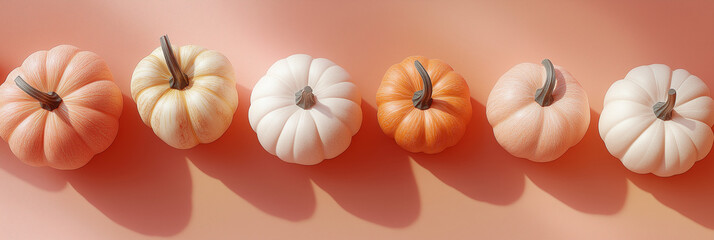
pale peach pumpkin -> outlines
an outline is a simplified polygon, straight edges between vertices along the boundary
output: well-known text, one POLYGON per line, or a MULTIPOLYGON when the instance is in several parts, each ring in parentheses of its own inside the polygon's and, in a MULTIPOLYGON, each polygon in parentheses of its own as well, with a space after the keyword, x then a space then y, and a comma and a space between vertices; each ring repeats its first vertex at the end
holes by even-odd
POLYGON ((47 51, 36 51, 24 61, 21 66, 11 71, 6 80, 0 87, 0 137, 9 143, 10 149, 21 161, 33 166, 47 166, 59 169, 75 169, 85 165, 97 154, 109 147, 118 132, 118 120, 122 111, 122 96, 107 65, 97 54, 87 51, 81 51, 74 46, 62 45, 47 51))
POLYGON ((590 117, 588 98, 585 91, 572 75, 559 66, 554 65, 547 59, 542 62, 543 66, 533 63, 522 63, 515 66, 503 75, 498 81, 490 93, 486 108, 488 121, 492 125, 495 137, 499 144, 512 155, 538 162, 545 162, 554 160, 564 154, 566 150, 578 143, 583 137, 589 125, 590 117))

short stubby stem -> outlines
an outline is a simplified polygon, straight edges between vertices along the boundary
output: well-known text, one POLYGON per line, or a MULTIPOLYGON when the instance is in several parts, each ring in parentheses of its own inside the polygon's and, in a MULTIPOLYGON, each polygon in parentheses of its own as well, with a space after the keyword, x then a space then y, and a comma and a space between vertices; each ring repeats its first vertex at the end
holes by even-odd
POLYGON ((556 78, 553 63, 548 59, 544 59, 541 64, 545 67, 546 73, 546 81, 542 88, 537 89, 535 96, 535 100, 540 106, 545 107, 550 105, 553 103, 554 99, 552 95, 554 88, 556 84, 556 78))
POLYGON ((660 102, 656 103, 653 107, 654 114, 655 114, 657 118, 667 121, 672 119, 672 114, 676 101, 676 90, 674 89, 669 89, 667 93, 667 100, 664 102, 660 102))
POLYGON ((417 60, 415 60, 414 64, 421 77, 423 84, 423 90, 416 91, 413 95, 412 100, 414 107, 423 110, 429 109, 433 101, 432 96, 433 86, 430 77, 425 69, 421 63, 417 60))
POLYGON ((316 99, 313 93, 313 89, 309 86, 305 86, 304 88, 300 90, 295 93, 295 104, 300 107, 304 109, 309 109, 316 104, 316 99))
POLYGON ((167 35, 163 35, 160 39, 162 51, 168 68, 172 76, 170 80, 170 87, 177 90, 182 90, 188 86, 190 82, 188 76, 184 73, 183 73, 177 60, 173 52, 172 47, 169 40, 167 35))
POLYGON ((58 108, 61 104, 63 100, 57 93, 53 92, 46 93, 39 90, 31 86, 26 82, 19 76, 15 80, 16 85, 22 90, 29 95, 40 102, 41 107, 46 110, 51 111, 58 108))

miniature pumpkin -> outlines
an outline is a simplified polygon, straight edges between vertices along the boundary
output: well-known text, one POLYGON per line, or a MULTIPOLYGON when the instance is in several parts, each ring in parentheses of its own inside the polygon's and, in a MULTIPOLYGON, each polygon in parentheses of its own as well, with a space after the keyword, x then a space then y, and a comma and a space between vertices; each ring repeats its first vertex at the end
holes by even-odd
POLYGON ((668 66, 660 64, 642 66, 632 69, 624 78, 611 85, 604 98, 604 107, 599 120, 599 132, 609 152, 620 160, 630 170, 637 173, 651 173, 663 177, 683 173, 692 167, 695 162, 704 158, 710 151, 714 137, 711 127, 714 123, 714 102, 710 96, 708 86, 697 77, 682 69, 671 71, 668 66))
POLYGON ((346 150, 350 144, 352 136, 360 129, 362 119, 361 98, 357 86, 351 82, 349 74, 341 67, 327 59, 321 58, 314 59, 309 55, 297 54, 276 62, 268 70, 265 76, 260 79, 253 89, 249 111, 249 121, 261 144, 268 152, 287 162, 308 165, 314 165, 326 159, 334 158, 346 150))
POLYGON ((514 156, 538 162, 554 161, 582 139, 590 123, 590 115, 588 99, 586 93, 574 77, 560 66, 553 66, 550 60, 544 59, 541 66, 534 63, 522 63, 515 66, 508 71, 499 79, 489 95, 486 108, 487 118, 493 129, 496 140, 504 149, 514 156))
POLYGON ((472 110, 468 85, 462 76, 454 71, 449 65, 438 59, 429 59, 419 56, 412 56, 405 59, 401 62, 390 67, 385 74, 377 92, 377 111, 379 124, 385 134, 394 138, 397 144, 408 151, 413 152, 438 153, 451 146, 455 145, 462 137, 471 118, 472 110))
POLYGON ((201 143, 210 143, 222 136, 231 123, 238 104, 238 97, 235 80, 235 74, 231 64, 227 58, 219 52, 192 45, 182 46, 174 52, 167 36, 160 37, 161 46, 139 62, 134 71, 131 82, 132 99, 136 102, 139 113, 144 123, 152 128, 155 134, 170 146, 180 149, 189 149, 201 143))
POLYGON ((74 46, 62 45, 46 51, 39 51, 32 54, 17 68, 12 71, 0 88, 0 136, 9 143, 11 151, 24 163, 34 166, 47 166, 58 169, 75 169, 83 166, 89 162, 93 156, 107 149, 115 139, 118 131, 118 120, 122 111, 122 96, 107 65, 97 54, 87 51, 81 51, 74 46))

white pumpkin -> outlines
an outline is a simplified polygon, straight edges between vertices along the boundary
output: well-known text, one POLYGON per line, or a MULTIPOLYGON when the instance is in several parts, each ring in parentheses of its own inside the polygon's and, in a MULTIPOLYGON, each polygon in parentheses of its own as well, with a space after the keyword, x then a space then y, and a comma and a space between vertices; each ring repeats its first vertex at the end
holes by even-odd
POLYGON ((192 45, 183 46, 174 51, 167 37, 163 36, 161 40, 161 46, 139 62, 133 74, 131 84, 132 99, 136 102, 139 113, 144 123, 152 128, 157 136, 172 147, 182 149, 189 149, 201 143, 210 143, 222 136, 231 123, 238 104, 238 97, 235 80, 235 74, 231 64, 227 58, 219 52, 192 45))
POLYGON ((350 81, 350 76, 343 68, 324 58, 313 59, 310 55, 297 54, 275 62, 253 88, 249 113, 249 121, 261 144, 269 152, 287 162, 308 165, 317 164, 324 160, 336 157, 347 149, 353 136, 360 128, 362 119, 361 98, 357 86, 350 81))
POLYGON ((691 168, 695 162, 705 157, 710 151, 714 137, 711 127, 714 122, 714 102, 710 96, 708 87, 697 77, 682 69, 671 71, 668 66, 660 64, 636 67, 628 73, 624 79, 617 81, 610 87, 605 96, 603 110, 599 120, 599 132, 610 153, 621 160, 626 167, 636 173, 652 173, 659 176, 670 176, 682 173, 691 168))

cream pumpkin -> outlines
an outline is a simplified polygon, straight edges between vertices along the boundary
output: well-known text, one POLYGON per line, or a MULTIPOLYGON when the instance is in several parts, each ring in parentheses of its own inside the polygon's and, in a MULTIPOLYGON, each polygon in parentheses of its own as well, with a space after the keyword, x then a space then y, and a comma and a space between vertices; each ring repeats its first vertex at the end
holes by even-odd
POLYGON ((582 139, 590 123, 590 115, 588 99, 585 91, 572 75, 559 66, 555 66, 546 58, 541 65, 530 63, 522 63, 513 67, 500 78, 489 95, 486 109, 488 121, 492 125, 495 137, 500 145, 512 155, 538 162, 554 161, 582 139))
POLYGON ((87 51, 82 51, 73 46, 61 45, 46 51, 39 51, 32 54, 17 68, 11 71, 0 88, 0 137, 9 143, 11 151, 24 163, 34 166, 47 166, 59 169, 75 169, 83 166, 89 162, 93 156, 107 149, 115 139, 118 129, 118 120, 122 111, 122 96, 107 65, 97 54, 87 51))
POLYGON ((352 136, 360 129, 362 118, 361 99, 357 86, 350 81, 350 76, 343 68, 324 58, 313 59, 310 55, 298 54, 278 61, 271 66, 264 77, 253 88, 249 113, 249 121, 261 144, 269 152, 287 162, 308 165, 318 164, 325 159, 334 158, 346 150, 350 144, 352 136))
POLYGON ((599 132, 606 145, 609 152, 620 160, 630 170, 637 173, 652 173, 659 176, 670 176, 686 172, 697 161, 704 158, 710 151, 714 137, 711 127, 714 123, 714 102, 710 96, 708 86, 697 77, 682 69, 671 71, 667 65, 655 64, 633 68, 624 78, 612 84, 605 95, 603 109, 599 121, 599 132))
POLYGON ((162 36, 161 41, 161 46, 139 62, 133 73, 131 84, 132 97, 137 104, 138 111, 144 123, 152 128, 155 134, 170 146, 181 149, 191 148, 201 143, 209 143, 218 139, 229 127, 238 104, 238 98, 233 67, 227 58, 219 52, 192 45, 182 46, 173 51, 167 36, 162 36))

